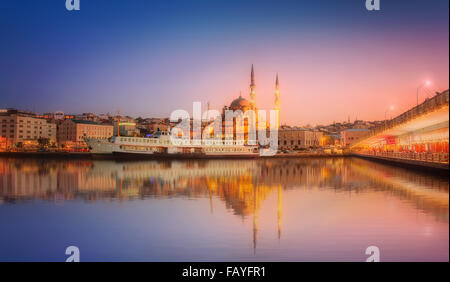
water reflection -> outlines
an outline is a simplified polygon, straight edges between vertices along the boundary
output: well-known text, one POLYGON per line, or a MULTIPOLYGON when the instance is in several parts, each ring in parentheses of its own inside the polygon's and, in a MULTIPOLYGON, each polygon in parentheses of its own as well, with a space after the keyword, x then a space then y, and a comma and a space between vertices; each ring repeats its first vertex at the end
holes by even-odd
POLYGON ((278 213, 281 218, 282 202, 282 191, 288 189, 333 189, 337 192, 348 193, 362 193, 368 190, 386 191, 402 199, 414 203, 419 210, 435 215, 438 219, 448 222, 448 194, 449 184, 446 179, 418 173, 414 171, 388 166, 359 159, 343 158, 339 159, 313 159, 295 160, 291 159, 253 160, 168 161, 124 162, 85 160, 79 161, 0 159, 0 202, 15 203, 22 200, 39 199, 58 201, 82 198, 88 201, 94 201, 102 199, 117 199, 121 200, 142 199, 149 197, 185 197, 189 198, 208 197, 219 197, 234 214, 245 217, 257 213, 261 202, 271 193, 278 193, 278 213))
POLYGON ((447 179, 423 174, 413 171, 353 158, 286 159, 240 160, 170 161, 154 161, 122 162, 95 160, 75 160, 71 161, 26 159, 0 159, 0 204, 17 204, 36 199, 57 202, 81 199, 91 202, 102 200, 123 202, 133 200, 152 198, 209 198, 209 212, 214 213, 214 199, 218 199, 236 216, 253 222, 253 250, 257 248, 261 204, 272 194, 276 197, 276 207, 272 210, 276 219, 278 240, 281 240, 283 224, 283 193, 293 190, 314 191, 330 191, 350 197, 379 192, 392 196, 413 206, 416 210, 432 216, 437 222, 448 223, 449 207, 448 189, 450 184, 447 179))

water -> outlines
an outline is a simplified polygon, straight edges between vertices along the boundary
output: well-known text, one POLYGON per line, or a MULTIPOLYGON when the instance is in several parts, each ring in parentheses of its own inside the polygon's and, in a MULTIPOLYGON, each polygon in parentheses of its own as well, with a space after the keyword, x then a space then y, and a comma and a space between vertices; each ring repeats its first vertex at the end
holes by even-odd
POLYGON ((337 261, 366 261, 366 247, 374 245, 380 248, 381 261, 449 261, 449 179, 354 158, 180 161, 151 161, 129 162, 74 160, 0 159, 0 261, 65 261, 65 248, 72 245, 79 247, 81 261, 337 261))

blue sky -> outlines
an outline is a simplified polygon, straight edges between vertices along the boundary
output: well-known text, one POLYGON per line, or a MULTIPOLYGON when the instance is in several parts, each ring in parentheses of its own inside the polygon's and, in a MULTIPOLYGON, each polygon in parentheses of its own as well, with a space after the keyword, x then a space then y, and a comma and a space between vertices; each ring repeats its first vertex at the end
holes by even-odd
POLYGON ((66 11, 64 0, 2 0, 0 14, 0 107, 13 107, 41 112, 61 110, 69 113, 90 112, 103 113, 116 111, 135 116, 167 116, 175 109, 191 109, 193 101, 210 101, 212 106, 219 109, 239 95, 239 91, 248 96, 250 64, 255 64, 258 104, 269 109, 273 101, 273 82, 276 71, 280 73, 282 104, 282 121, 294 123, 329 122, 346 119, 348 115, 375 120, 385 108, 375 112, 372 99, 378 99, 405 109, 411 105, 404 98, 424 79, 433 79, 435 90, 448 89, 448 16, 449 4, 447 0, 419 1, 381 0, 381 11, 367 12, 363 0, 326 1, 200 0, 81 0, 81 11, 66 11), (316 98, 336 104, 336 95, 347 101, 342 106, 324 109, 316 98), (372 88, 362 100, 360 94, 372 88), (360 74, 367 70, 369 79, 360 74), (401 98, 390 98, 398 94, 401 98))

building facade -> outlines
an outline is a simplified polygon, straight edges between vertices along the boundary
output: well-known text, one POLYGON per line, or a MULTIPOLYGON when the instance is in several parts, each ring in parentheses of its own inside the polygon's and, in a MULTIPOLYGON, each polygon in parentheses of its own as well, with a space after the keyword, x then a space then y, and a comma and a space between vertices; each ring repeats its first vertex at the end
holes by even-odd
POLYGON ((158 131, 170 131, 170 129, 175 123, 171 123, 169 119, 161 118, 147 118, 137 125, 137 126, 141 132, 147 132, 148 134, 152 134, 158 131))
POLYGON ((370 131, 367 129, 357 128, 353 128, 355 129, 351 129, 343 130, 340 135, 341 135, 341 145, 344 147, 348 147, 357 142, 363 138, 367 136, 370 131))
POLYGON ((278 148, 280 150, 302 150, 312 148, 317 148, 322 146, 323 140, 323 134, 322 132, 310 129, 298 128, 281 128, 278 133, 278 141, 279 139, 278 148))
POLYGON ((121 118, 116 117, 113 122, 113 133, 116 137, 117 135, 124 136, 138 136, 140 132, 138 128, 137 127, 136 120, 132 118, 128 117, 119 117, 121 118))
POLYGON ((47 140, 44 142, 50 145, 56 145, 57 128, 55 123, 51 123, 44 119, 38 118, 32 113, 13 109, 0 110, 0 135, 5 143, 6 143, 4 147, 8 148, 15 147, 21 147, 24 145, 39 145, 40 140, 47 140))
POLYGON ((86 143, 84 141, 84 137, 89 138, 106 139, 113 136, 113 126, 108 124, 102 124, 91 121, 83 120, 66 120, 60 124, 58 128, 58 142, 60 146, 67 147, 85 147, 86 143))

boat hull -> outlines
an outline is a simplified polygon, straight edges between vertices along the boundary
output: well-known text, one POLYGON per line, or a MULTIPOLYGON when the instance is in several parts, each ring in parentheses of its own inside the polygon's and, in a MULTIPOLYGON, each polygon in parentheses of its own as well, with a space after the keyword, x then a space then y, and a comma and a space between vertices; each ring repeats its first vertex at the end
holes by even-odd
POLYGON ((228 159, 232 158, 237 159, 249 159, 258 158, 260 154, 254 153, 256 154, 214 154, 192 153, 177 153, 173 154, 165 153, 158 153, 148 154, 128 152, 113 152, 112 154, 115 158, 122 159, 224 159, 224 158, 228 159))

